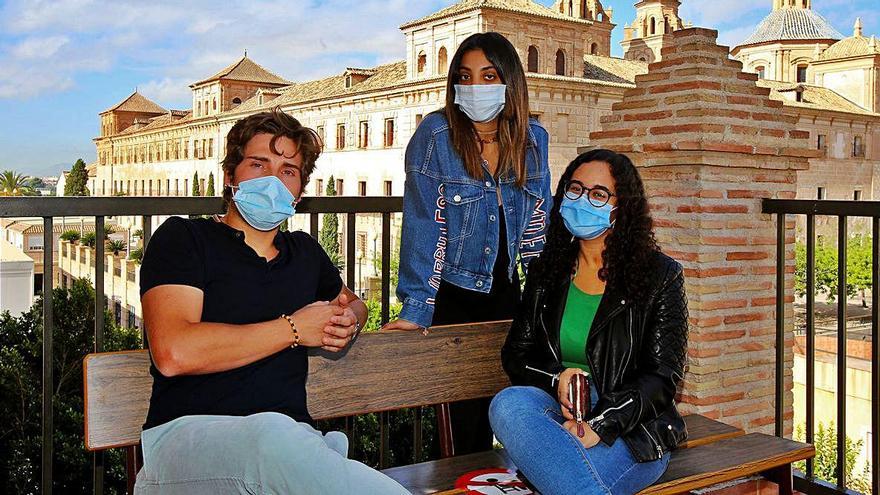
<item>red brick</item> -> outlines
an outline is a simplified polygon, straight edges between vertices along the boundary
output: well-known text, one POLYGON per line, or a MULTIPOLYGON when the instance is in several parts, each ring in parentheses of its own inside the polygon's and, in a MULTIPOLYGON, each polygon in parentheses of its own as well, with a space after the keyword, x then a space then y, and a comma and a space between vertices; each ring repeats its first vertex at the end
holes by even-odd
POLYGON ((686 277, 707 278, 731 275, 742 273, 740 267, 719 267, 717 268, 713 268, 695 269, 685 268, 684 273, 686 277))
POLYGON ((748 73, 741 72, 737 73, 737 78, 743 80, 752 81, 756 81, 759 79, 758 75, 753 73, 748 73))
POLYGON ((743 126, 735 125, 731 125, 730 130, 735 134, 755 136, 760 132, 759 128, 743 126))
POLYGON ((713 405, 725 403, 743 399, 745 396, 744 392, 738 392, 734 393, 704 397, 696 397, 689 395, 683 395, 683 401, 687 403, 700 406, 701 405, 713 405))
POLYGON ((703 358, 716 357, 721 355, 721 349, 717 348, 697 348, 692 346, 688 348, 688 356, 696 358, 703 358))
POLYGON ((772 297, 751 298, 751 304, 753 307, 766 306, 772 306, 776 304, 776 296, 772 297))
POLYGON ((727 190, 727 197, 730 199, 759 198, 767 198, 771 197, 771 192, 764 190, 727 190))
POLYGON ((768 99, 763 102, 764 106, 768 108, 772 108, 776 109, 784 107, 784 103, 781 101, 768 99))
POLYGON ((752 120, 765 121, 776 122, 781 120, 781 116, 776 114, 760 112, 752 112, 752 120))
POLYGON ((643 113, 633 114, 629 114, 624 116, 624 121, 637 121, 660 120, 669 118, 673 116, 673 112, 669 111, 659 111, 657 112, 643 113))
POLYGON ((796 130, 792 130, 790 131, 789 132, 789 138, 794 139, 809 139, 810 137, 810 132, 808 131, 796 130))
POLYGON ((729 152, 738 153, 744 153, 751 154, 754 148, 750 145, 746 145, 727 143, 703 142, 703 146, 702 149, 709 151, 729 152))
POLYGON ((763 136, 782 138, 784 138, 786 134, 785 130, 777 129, 764 129, 759 133, 763 136))
POLYGON ((731 95, 727 97, 727 103, 731 104, 740 105, 758 106, 761 102, 760 98, 754 97, 739 96, 731 95))
POLYGON ((751 251, 747 252, 728 252, 725 258, 729 261, 748 260, 760 260, 769 258, 769 254, 766 252, 760 252, 751 251))
POLYGON ((718 204, 714 205, 681 205, 675 210, 679 213, 748 213, 750 208, 746 205, 735 205, 718 204))
POLYGON ((641 146, 644 152, 669 151, 673 150, 672 144, 668 142, 664 143, 645 143, 641 146))
POLYGON ((764 416, 766 417, 757 418, 750 421, 749 425, 753 427, 763 426, 773 424, 775 420, 774 416, 764 416))
POLYGON ((653 127, 649 129, 652 135, 660 135, 686 133, 724 133, 724 125, 708 124, 685 124, 683 125, 674 125, 653 127))
POLYGON ((621 130, 603 131, 598 131, 590 133, 590 139, 596 140, 610 138, 617 138, 632 137, 633 133, 633 129, 619 129, 621 130))
POLYGON ((709 90, 721 90, 722 86, 720 83, 708 81, 686 81, 675 83, 655 86, 650 88, 650 93, 653 94, 691 91, 700 89, 709 90))
POLYGON ((758 402, 744 405, 727 407, 722 408, 722 416, 726 417, 744 415, 765 410, 773 410, 773 405, 766 402, 758 402))
POLYGON ((700 309, 705 310, 725 309, 742 308, 747 306, 747 300, 743 299, 722 299, 724 300, 711 301, 707 301, 702 303, 700 309))
POLYGON ((748 241, 746 237, 726 236, 701 236, 701 243, 705 245, 720 246, 743 246, 747 245, 748 241))

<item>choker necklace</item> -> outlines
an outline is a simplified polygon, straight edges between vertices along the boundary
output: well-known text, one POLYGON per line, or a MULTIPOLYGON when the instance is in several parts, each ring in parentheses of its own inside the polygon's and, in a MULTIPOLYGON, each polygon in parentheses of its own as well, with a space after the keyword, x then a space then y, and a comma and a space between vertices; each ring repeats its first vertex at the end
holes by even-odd
POLYGON ((475 136, 476 140, 480 143, 481 147, 485 144, 489 144, 497 142, 497 128, 495 131, 481 132, 475 130, 475 136), (494 134, 492 138, 485 139, 479 135, 481 134, 494 134))

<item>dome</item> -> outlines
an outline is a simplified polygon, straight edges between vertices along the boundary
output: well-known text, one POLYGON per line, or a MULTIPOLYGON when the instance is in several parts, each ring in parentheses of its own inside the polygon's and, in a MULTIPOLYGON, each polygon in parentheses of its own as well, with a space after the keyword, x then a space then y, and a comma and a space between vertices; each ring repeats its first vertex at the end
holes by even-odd
POLYGON ((759 25, 752 35, 738 45, 742 46, 785 40, 840 40, 844 37, 835 29, 820 15, 810 9, 801 9, 785 8, 771 12, 759 25))
POLYGON ((822 61, 836 59, 868 55, 880 55, 880 41, 873 37, 869 38, 864 36, 853 36, 842 40, 834 44, 822 53, 818 60, 822 61))

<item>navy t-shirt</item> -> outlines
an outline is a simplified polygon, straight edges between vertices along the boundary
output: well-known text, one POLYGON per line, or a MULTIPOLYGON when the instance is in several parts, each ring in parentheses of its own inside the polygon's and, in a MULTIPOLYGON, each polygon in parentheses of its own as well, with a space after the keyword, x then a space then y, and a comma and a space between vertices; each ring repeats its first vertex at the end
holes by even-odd
MULTIPOLYGON (((269 262, 244 243, 244 233, 214 219, 189 219, 171 217, 156 230, 147 247, 141 268, 141 296, 155 286, 172 284, 196 287, 205 293, 201 321, 234 324, 247 324, 268 321, 293 312, 316 301, 329 301, 337 297, 343 286, 338 270, 317 242, 305 232, 278 232, 273 242, 280 253, 269 262)), ((264 412, 280 412, 302 422, 313 422, 307 410, 305 385, 308 369, 306 348, 289 348, 240 368, 211 374, 164 377, 152 363, 151 372, 154 379, 148 417, 143 429, 151 428, 185 415, 230 415, 241 416, 264 412)))

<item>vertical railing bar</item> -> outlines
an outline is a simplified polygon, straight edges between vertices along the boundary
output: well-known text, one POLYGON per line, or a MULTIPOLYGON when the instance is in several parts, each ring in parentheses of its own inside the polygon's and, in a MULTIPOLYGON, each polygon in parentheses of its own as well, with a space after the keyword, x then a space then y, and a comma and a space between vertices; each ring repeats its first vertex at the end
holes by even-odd
MULTIPOLYGON (((105 292, 104 281, 105 245, 104 241, 105 231, 104 216, 95 216, 95 255, 96 259, 95 268, 95 317, 94 352, 104 352, 104 334, 105 322, 104 317, 105 313, 104 304, 105 292)), ((95 495, 104 494, 104 451, 93 452, 93 490, 95 495)))
POLYGON ((391 247, 391 213, 386 212, 382 214, 382 247, 381 280, 381 313, 380 318, 383 325, 388 322, 390 313, 390 281, 391 247))
POLYGON ((52 493, 53 471, 53 439, 54 435, 53 416, 53 388, 54 384, 53 371, 53 335, 54 319, 53 296, 53 282, 54 272, 53 265, 54 238, 52 217, 44 217, 43 280, 43 316, 42 386, 42 493, 48 495, 52 493))
POLYGON ((309 213, 310 225, 310 234, 315 240, 319 240, 319 217, 317 213, 309 213))
POLYGON ((414 437, 413 442, 413 464, 420 463, 422 447, 422 407, 417 407, 413 409, 414 414, 413 433, 414 437))
POLYGON ((872 463, 872 493, 876 495, 880 494, 880 325, 877 320, 880 316, 880 278, 880 217, 873 217, 872 241, 872 381, 871 407, 872 411, 872 445, 870 446, 872 463))
MULTIPOLYGON (((815 268, 815 215, 809 214, 807 218, 806 273, 806 334, 805 338, 806 356, 806 442, 812 444, 814 440, 815 404, 815 268)), ((810 457, 807 461, 807 477, 814 477, 814 459, 810 457)))
POLYGON ((353 213, 347 213, 346 216, 346 258, 347 286, 358 296, 360 296, 360 288, 356 287, 355 282, 355 221, 356 215, 353 213))
POLYGON ((838 216, 838 280, 837 303, 838 308, 837 315, 838 322, 837 341, 837 428, 837 453, 836 474, 838 487, 845 488, 846 484, 845 474, 846 464, 846 374, 847 333, 846 328, 847 302, 847 254, 846 250, 848 237, 846 216, 838 216))
POLYGON ((777 250, 776 255, 777 259, 776 274, 776 356, 775 391, 775 436, 782 437, 784 433, 784 355, 785 337, 784 333, 785 327, 785 269, 786 263, 785 240, 786 215, 780 212, 777 216, 777 250))
POLYGON ((380 412, 378 417, 380 425, 380 454, 379 465, 380 469, 385 469, 388 465, 388 440, 389 434, 388 429, 388 420, 389 412, 380 412))
MULTIPOLYGON (((142 216, 143 248, 143 252, 146 253, 146 249, 152 234, 152 227, 151 216, 146 215, 142 216)), ((144 349, 149 349, 149 341, 144 322, 142 320, 141 325, 141 335, 144 349)), ((128 249, 131 249, 130 245, 128 249)))

